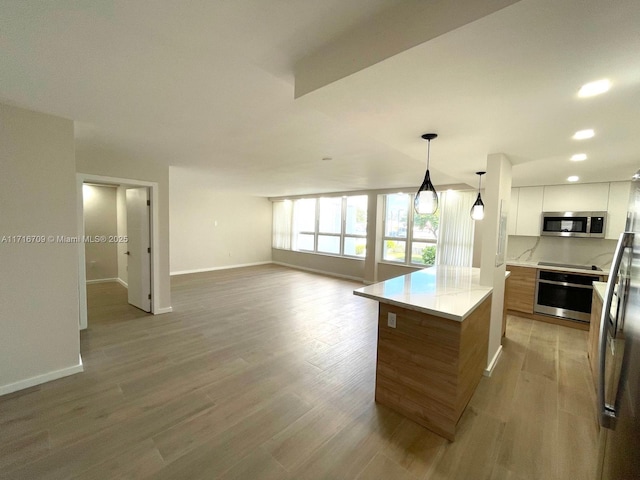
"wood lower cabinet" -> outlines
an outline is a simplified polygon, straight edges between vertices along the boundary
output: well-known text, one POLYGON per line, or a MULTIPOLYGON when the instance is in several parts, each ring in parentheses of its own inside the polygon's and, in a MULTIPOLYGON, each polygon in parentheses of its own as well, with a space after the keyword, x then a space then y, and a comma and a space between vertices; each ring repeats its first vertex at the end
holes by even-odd
POLYGON ((592 296, 592 304, 588 342, 588 357, 594 383, 594 387, 597 389, 599 350, 599 335, 603 305, 603 301, 594 289, 592 296))
POLYGON ((537 268, 510 266, 506 267, 512 273, 506 281, 505 294, 505 305, 506 309, 526 313, 533 314, 537 268))
POLYGON ((491 306, 490 295, 462 322, 383 303, 379 304, 379 318, 375 398, 377 402, 388 407, 449 440, 454 441, 458 421, 475 390, 486 368, 491 306), (388 327, 388 313, 396 313, 396 327, 388 327))
MULTIPOLYGON (((509 265, 506 269, 511 272, 510 276, 506 279, 504 307, 505 313, 518 315, 535 320, 555 324, 586 331, 591 329, 589 323, 582 321, 577 321, 540 313, 534 313, 534 307, 536 300, 536 292, 537 274, 539 269, 532 267, 509 265)), ((579 273, 574 270, 566 272, 572 274, 594 276, 599 276, 599 281, 606 281, 607 276, 601 273, 589 272, 579 273)), ((565 272, 562 270, 556 270, 559 272, 565 272)), ((505 333, 503 324, 503 335, 505 333)))

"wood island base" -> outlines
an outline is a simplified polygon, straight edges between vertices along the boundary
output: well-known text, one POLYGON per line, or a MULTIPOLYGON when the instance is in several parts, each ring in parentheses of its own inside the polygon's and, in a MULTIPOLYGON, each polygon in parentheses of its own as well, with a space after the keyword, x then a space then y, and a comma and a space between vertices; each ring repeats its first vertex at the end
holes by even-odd
POLYGON ((490 322, 491 299, 491 294, 467 317, 461 322, 384 303, 379 304, 377 361, 375 398, 377 402, 388 407, 451 441, 455 440, 456 426, 467 404, 471 398, 486 368, 490 322), (396 328, 388 327, 388 313, 396 313, 396 328))

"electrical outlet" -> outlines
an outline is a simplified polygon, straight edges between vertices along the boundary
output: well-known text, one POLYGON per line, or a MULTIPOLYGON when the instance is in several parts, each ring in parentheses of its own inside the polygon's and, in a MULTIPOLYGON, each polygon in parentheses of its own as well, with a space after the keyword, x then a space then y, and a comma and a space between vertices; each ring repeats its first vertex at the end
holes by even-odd
POLYGON ((392 328, 396 328, 396 314, 394 313, 389 312, 388 315, 388 326, 392 328))

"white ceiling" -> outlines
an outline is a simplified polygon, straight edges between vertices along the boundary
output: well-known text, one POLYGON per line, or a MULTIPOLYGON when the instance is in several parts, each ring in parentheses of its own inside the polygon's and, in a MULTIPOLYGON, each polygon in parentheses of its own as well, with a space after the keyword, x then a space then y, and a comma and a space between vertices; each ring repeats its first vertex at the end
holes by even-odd
POLYGON ((75 119, 78 156, 97 152, 209 171, 212 188, 268 196, 418 186, 424 174, 426 145, 419 135, 432 131, 440 134, 431 147, 432 178, 437 185, 464 183, 476 185, 475 171, 484 169, 487 154, 503 152, 512 160, 515 186, 565 183, 567 175, 579 175, 582 182, 626 180, 640 167, 640 29, 640 3, 636 0, 522 0, 294 99, 295 65, 348 37, 350 30, 369 31, 379 39, 401 34, 402 25, 381 27, 379 19, 398 9, 413 6, 410 0, 252 0, 148 1, 0 0, 0 102, 75 119), (612 91, 598 97, 580 100, 576 94, 582 83, 606 77, 612 81, 612 91), (581 143, 570 138, 574 131, 594 127, 597 136, 581 143), (590 156, 586 162, 569 162, 568 157, 582 151, 590 156))

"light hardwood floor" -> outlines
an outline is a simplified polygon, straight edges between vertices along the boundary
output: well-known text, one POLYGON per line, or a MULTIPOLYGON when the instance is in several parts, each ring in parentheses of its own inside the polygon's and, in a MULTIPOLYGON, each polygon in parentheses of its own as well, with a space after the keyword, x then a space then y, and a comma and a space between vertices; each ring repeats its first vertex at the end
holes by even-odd
POLYGON ((592 478, 596 456, 595 400, 586 353, 587 332, 509 316, 502 357, 491 379, 484 377, 460 421, 458 438, 453 444, 374 402, 377 303, 351 294, 360 284, 270 265, 182 276, 172 278, 173 313, 153 317, 126 304, 126 291, 117 284, 89 285, 89 329, 80 336, 86 372, 0 398, 0 477, 24 479, 196 478, 247 479, 582 479, 592 478))

